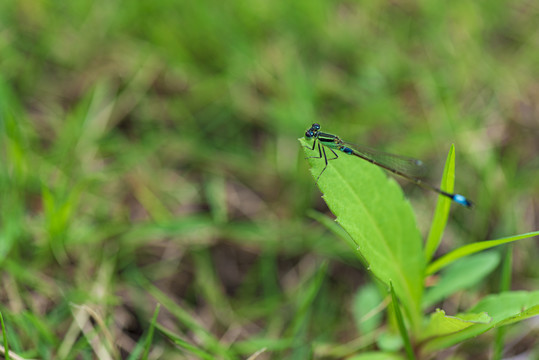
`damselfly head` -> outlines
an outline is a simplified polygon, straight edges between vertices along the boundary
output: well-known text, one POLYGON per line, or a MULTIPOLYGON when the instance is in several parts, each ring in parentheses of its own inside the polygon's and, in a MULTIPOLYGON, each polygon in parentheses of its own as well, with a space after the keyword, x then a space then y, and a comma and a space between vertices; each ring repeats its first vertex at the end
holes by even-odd
POLYGON ((312 124, 311 128, 306 131, 305 136, 308 138, 314 137, 316 132, 318 132, 320 129, 320 125, 316 123, 312 124))

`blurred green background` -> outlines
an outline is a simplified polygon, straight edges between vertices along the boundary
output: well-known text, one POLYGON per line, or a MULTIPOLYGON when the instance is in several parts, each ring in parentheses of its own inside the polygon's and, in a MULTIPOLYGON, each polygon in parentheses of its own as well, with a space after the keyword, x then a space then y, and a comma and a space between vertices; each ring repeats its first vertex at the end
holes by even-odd
MULTIPOLYGON (((319 357, 332 355, 312 344, 353 344, 361 335, 353 309, 355 295, 369 277, 346 244, 314 219, 327 212, 297 140, 313 122, 347 140, 424 160, 430 165, 429 182, 438 183, 449 146, 456 144, 456 191, 475 200, 473 211, 454 206, 441 252, 462 244, 537 230, 539 220, 539 5, 533 1, 340 1, 318 0, 276 1, 172 1, 59 1, 5 0, 0 3, 0 263, 2 267, 1 308, 12 350, 25 356, 44 358, 91 358, 96 349, 89 339, 94 335, 113 358, 128 358, 145 340, 156 302, 163 304, 157 322, 193 344, 223 358, 245 358, 266 345, 272 350, 259 358, 306 358, 311 350, 319 357), (308 291, 317 280, 321 284, 316 292, 308 291)), ((538 288, 537 246, 532 239, 515 246, 513 284, 516 289, 538 288)), ((404 190, 415 208, 420 229, 427 232, 437 196, 403 183, 404 190)), ((193 358, 157 332, 152 340, 151 358, 193 358)), ((496 284, 485 284, 474 296, 491 291, 496 284)))

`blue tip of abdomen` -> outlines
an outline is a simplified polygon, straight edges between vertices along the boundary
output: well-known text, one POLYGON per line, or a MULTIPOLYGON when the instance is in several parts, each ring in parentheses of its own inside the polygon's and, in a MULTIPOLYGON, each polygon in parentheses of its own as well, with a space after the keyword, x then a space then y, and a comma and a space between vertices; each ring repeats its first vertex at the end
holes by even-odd
POLYGON ((459 194, 454 194, 452 200, 457 203, 466 207, 472 207, 473 204, 467 199, 463 196, 459 194))

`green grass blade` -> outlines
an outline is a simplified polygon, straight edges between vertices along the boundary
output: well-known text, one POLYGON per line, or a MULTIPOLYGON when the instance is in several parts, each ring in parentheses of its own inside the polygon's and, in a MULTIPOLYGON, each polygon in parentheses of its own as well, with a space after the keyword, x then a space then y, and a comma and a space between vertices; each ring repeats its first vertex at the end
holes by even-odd
POLYGON ((305 286, 301 286, 302 290, 297 293, 296 300, 297 303, 294 312, 295 314, 285 336, 290 337, 294 339, 291 351, 291 358, 303 359, 312 358, 312 343, 309 339, 308 335, 310 322, 312 318, 313 308, 313 304, 325 280, 328 267, 327 262, 323 262, 316 270, 312 277, 305 286))
POLYGON ((128 360, 138 360, 143 352, 144 350, 145 342, 145 338, 141 338, 133 348, 130 352, 129 356, 125 359, 128 360))
POLYGON ((317 270, 310 282, 302 292, 298 300, 297 309, 296 307, 295 316, 290 325, 290 330, 294 338, 300 337, 305 326, 309 319, 309 315, 314 301, 321 287, 326 276, 328 265, 325 261, 317 270))
POLYGON ((374 352, 367 352, 347 358, 347 360, 400 360, 404 359, 403 357, 398 354, 387 352, 376 352, 372 351, 374 352))
POLYGON ((205 350, 198 347, 183 339, 179 336, 170 331, 160 324, 156 324, 156 328, 164 335, 167 337, 178 346, 195 355, 200 359, 209 360, 215 359, 215 355, 210 353, 205 350))
MULTIPOLYGON (((148 281, 140 274, 132 273, 136 281, 166 309, 172 314, 178 323, 187 328, 198 338, 201 346, 207 350, 207 351, 220 356, 224 359, 229 359, 231 357, 227 346, 220 343, 218 339, 214 336, 206 329, 199 322, 189 311, 185 309, 179 304, 169 297, 159 289, 148 281)), ((163 331, 159 324, 156 324, 157 328, 163 331)))
POLYGON ((280 337, 276 339, 270 336, 254 336, 246 340, 241 341, 237 341, 232 345, 232 349, 237 353, 243 356, 249 356, 263 349, 268 353, 284 351, 288 350, 293 347, 296 339, 284 337, 280 337))
POLYGON ((539 235, 539 230, 534 232, 512 236, 495 240, 491 240, 479 242, 463 246, 443 256, 432 263, 427 268, 427 274, 430 275, 435 273, 442 268, 459 259, 465 256, 473 254, 483 250, 504 244, 532 237, 539 235))
POLYGON ((408 360, 414 360, 415 357, 408 333, 408 332, 404 323, 404 319, 401 312, 398 299, 393 287, 390 283, 390 288, 392 301, 394 312, 397 322, 398 327, 401 335, 407 356, 408 360))
MULTIPOLYGON (((423 289, 423 277, 425 266, 420 234, 417 228, 411 206, 404 198, 402 191, 394 179, 390 178, 379 168, 367 162, 342 153, 338 159, 330 161, 326 170, 319 179, 318 184, 324 199, 340 224, 355 242, 358 254, 363 256, 373 274, 388 286, 390 281, 394 283, 395 290, 414 329, 418 329, 420 321, 420 305, 423 289)), ((309 158, 315 180, 324 167, 324 159, 309 158)), ((319 152, 304 148, 307 156, 317 156, 319 152)), ((304 139, 299 139, 303 147, 310 144, 304 139)))
MULTIPOLYGON (((451 204, 451 200, 445 196, 439 195, 435 213, 425 246, 425 256, 427 264, 431 260, 433 255, 440 244, 441 240, 447 221, 451 204)), ((454 188, 455 170, 455 152, 454 145, 451 145, 446 161, 440 188, 448 192, 452 193, 454 188)))
POLYGON ((142 360, 147 360, 151 346, 153 338, 155 326, 157 322, 157 317, 159 313, 160 308, 160 304, 157 304, 152 318, 145 343, 145 350, 142 356, 142 360))
POLYGON ((0 323, 2 331, 2 334, 4 346, 4 358, 7 360, 11 359, 10 358, 9 351, 9 347, 7 339, 7 335, 5 326, 2 313, 0 311, 0 323))
POLYGON ((0 263, 4 261, 19 239, 24 236, 25 222, 24 187, 28 180, 29 162, 28 146, 23 125, 17 113, 13 114, 13 94, 11 89, 0 75, 0 200, 0 263))

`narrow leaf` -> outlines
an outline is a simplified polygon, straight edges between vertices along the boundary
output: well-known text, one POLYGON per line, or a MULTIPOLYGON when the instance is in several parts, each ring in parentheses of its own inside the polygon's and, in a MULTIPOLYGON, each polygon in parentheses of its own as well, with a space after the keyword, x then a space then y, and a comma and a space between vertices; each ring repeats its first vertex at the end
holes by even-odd
POLYGON ((429 265, 427 269, 427 274, 432 274, 451 263, 462 257, 490 248, 515 241, 537 236, 539 235, 539 230, 534 232, 512 236, 500 239, 478 242, 463 246, 447 254, 438 259, 429 265))
MULTIPOLYGON (((439 195, 435 213, 426 243, 425 248, 425 257, 428 264, 439 245, 446 225, 451 204, 451 200, 445 196, 439 195)), ((446 161, 440 188, 445 191, 452 193, 454 188, 455 170, 455 152, 454 145, 451 145, 446 161)))
POLYGON ((395 353, 385 352, 367 352, 361 354, 346 358, 348 359, 346 360, 403 360, 404 358, 400 355, 395 353))
POLYGON ((156 323, 156 327, 161 333, 167 337, 173 342, 180 347, 190 352, 195 355, 200 359, 209 360, 215 359, 215 356, 203 349, 196 346, 192 344, 188 341, 175 334, 158 323, 156 323))
POLYGON ((392 284, 390 284, 390 288, 394 312, 397 322, 398 327, 400 332, 408 359, 411 360, 415 359, 415 357, 407 330, 404 321, 400 308, 399 302, 394 290, 392 284))
POLYGON ((155 326, 157 322, 157 317, 159 313, 160 308, 160 304, 158 303, 154 311, 154 312, 150 325, 145 343, 145 350, 143 354, 142 359, 144 360, 148 359, 148 357, 152 342, 154 333, 155 326))
POLYGON ((9 349, 9 345, 8 343, 6 330, 2 314, 0 311, 0 323, 2 331, 3 340, 4 348, 4 356, 6 360, 9 360, 10 358, 9 349))

